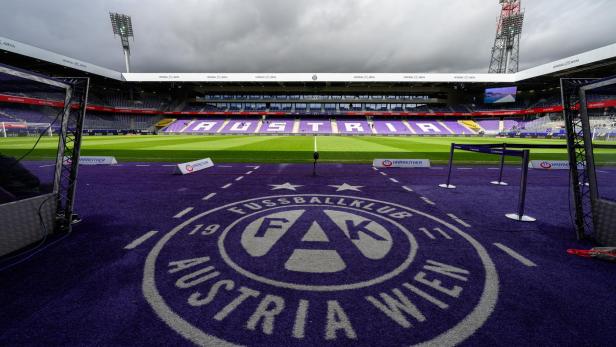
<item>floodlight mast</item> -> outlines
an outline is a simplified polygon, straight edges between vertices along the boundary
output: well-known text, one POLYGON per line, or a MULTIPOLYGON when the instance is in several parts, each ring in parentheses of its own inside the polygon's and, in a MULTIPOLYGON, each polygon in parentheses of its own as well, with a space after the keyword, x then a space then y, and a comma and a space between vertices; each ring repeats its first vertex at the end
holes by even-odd
POLYGON ((113 30, 114 36, 117 35, 120 37, 124 53, 125 62, 126 68, 126 72, 129 73, 130 71, 130 52, 129 37, 132 37, 134 40, 133 31, 131 17, 127 15, 116 13, 109 12, 110 18, 113 30))
POLYGON ((524 13, 521 7, 521 0, 499 0, 501 7, 501 12, 498 21, 494 45, 492 49, 492 54, 489 69, 489 73, 514 73, 518 72, 519 66, 519 47, 524 17, 524 13))

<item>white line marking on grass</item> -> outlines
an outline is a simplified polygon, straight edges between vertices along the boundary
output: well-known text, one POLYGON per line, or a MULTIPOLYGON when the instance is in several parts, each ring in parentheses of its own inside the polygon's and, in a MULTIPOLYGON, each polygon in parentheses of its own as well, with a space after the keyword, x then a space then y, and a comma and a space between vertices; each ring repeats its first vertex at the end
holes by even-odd
POLYGON ((218 193, 211 193, 206 196, 201 199, 204 200, 208 200, 215 196, 218 193))
POLYGON ((178 165, 175 164, 166 164, 162 165, 162 167, 174 167, 178 165))
POLYGON ((455 221, 464 226, 468 228, 472 226, 471 225, 467 223, 455 215, 451 213, 447 214, 447 215, 455 221))
POLYGON ((419 228, 419 230, 423 232, 427 237, 434 240, 435 238, 435 236, 431 233, 429 232, 427 228, 423 227, 419 228))
POLYGON ((413 189, 409 187, 405 186, 402 186, 402 188, 410 192, 413 192, 413 189))
POLYGON ((372 167, 373 170, 378 171, 379 171, 378 168, 374 167, 372 167))
POLYGON ((434 227, 436 228, 432 228, 439 233, 446 239, 447 239, 451 240, 452 238, 445 232, 441 229, 437 227, 434 227))
POLYGON ((384 172, 380 172, 380 174, 384 176, 388 176, 388 174, 384 172))
POLYGON ((49 167, 51 166, 55 166, 55 164, 50 164, 46 165, 42 165, 38 167, 40 168, 49 167))
POLYGON ((428 169, 435 170, 442 170, 445 168, 441 167, 431 167, 428 169))
POLYGON ((474 168, 470 168, 461 167, 456 169, 460 170, 471 170, 474 168))
POLYGON ((498 243, 494 243, 494 245, 512 257, 517 260, 524 265, 528 267, 535 267, 538 265, 533 262, 510 248, 502 244, 498 243))
POLYGON ((217 165, 219 167, 226 168, 230 168, 233 166, 229 165, 217 165))
POLYGON ((317 138, 318 137, 314 136, 314 152, 317 152, 317 138))
POLYGON ((137 164, 134 166, 141 167, 148 167, 152 165, 147 164, 137 164))
POLYGON ((185 209, 176 214, 173 218, 179 219, 180 218, 181 218, 188 213, 193 210, 193 207, 189 207, 185 209))
POLYGON ((253 171, 249 171, 245 173, 245 175, 249 175, 253 173, 253 171))
POLYGON ((498 170, 501 168, 489 167, 491 168, 486 168, 489 170, 498 170))
POLYGON ((236 178, 235 181, 239 181, 243 179, 244 177, 245 176, 240 176, 236 178))
POLYGON ((428 204, 433 205, 435 205, 435 203, 427 198, 422 196, 423 197, 420 197, 422 200, 428 204))
POLYGON ((258 170, 260 167, 261 166, 256 166, 255 165, 254 170, 258 170))
POLYGON ((153 236, 159 232, 157 230, 153 230, 148 232, 140 237, 136 239, 124 247, 124 249, 130 250, 135 248, 137 247, 146 241, 153 236))
POLYGON ((394 178, 389 178, 390 180, 391 181, 395 183, 399 183, 399 181, 394 178))
POLYGON ((226 189, 230 187, 232 184, 233 183, 229 183, 221 187, 222 189, 226 189))

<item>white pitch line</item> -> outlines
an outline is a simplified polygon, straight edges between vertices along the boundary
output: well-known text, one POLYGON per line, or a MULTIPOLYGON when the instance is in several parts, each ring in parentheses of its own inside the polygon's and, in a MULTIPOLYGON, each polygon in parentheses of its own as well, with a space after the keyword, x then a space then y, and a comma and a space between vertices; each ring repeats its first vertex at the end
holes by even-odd
POLYGON ((134 166, 141 167, 148 167, 152 165, 147 164, 137 164, 134 166))
POLYGON ((486 169, 490 170, 498 170, 501 168, 497 168, 491 167, 486 169))
POLYGON ((428 229, 424 227, 422 227, 418 229, 423 232, 427 237, 433 240, 435 240, 436 239, 434 235, 428 231, 428 229))
POLYGON ((460 170, 471 170, 474 168, 470 168, 461 167, 456 169, 460 170))
POLYGON ((409 191, 409 192, 413 192, 413 189, 409 187, 405 186, 402 186, 403 189, 409 191))
POLYGON ((253 173, 253 171, 249 171, 245 173, 245 175, 249 175, 253 173))
POLYGON ((422 196, 423 197, 420 197, 422 200, 428 204, 433 205, 435 205, 435 203, 427 198, 422 196))
POLYGON ((208 200, 215 196, 218 193, 211 193, 206 196, 201 199, 204 200, 208 200))
POLYGON ((445 232, 441 229, 437 227, 433 228, 433 230, 437 231, 439 233, 445 238, 451 240, 452 238, 445 232))
POLYGON ((124 249, 130 250, 135 248, 137 247, 146 241, 153 236, 159 232, 157 230, 153 230, 148 232, 140 237, 136 239, 124 247, 124 249))
POLYGON ((232 184, 233 183, 229 183, 221 187, 222 189, 226 189, 230 187, 232 184))
POLYGON ((451 213, 447 214, 447 215, 455 221, 464 226, 468 228, 472 226, 471 225, 467 223, 455 215, 451 213))
POLYGON ((399 183, 399 181, 394 178, 390 178, 390 182, 391 181, 395 183, 399 183))
POLYGON ((51 166, 55 166, 55 164, 50 164, 46 165, 42 165, 38 167, 40 168, 49 167, 51 166))
POLYGON ((442 170, 445 168, 441 167, 431 167, 428 169, 435 170, 442 170))
POLYGON ((538 265, 508 247, 502 244, 498 243, 494 243, 494 245, 512 257, 520 262, 524 265, 528 267, 535 267, 538 265))
POLYGON ((162 165, 162 167, 174 167, 178 165, 175 164, 166 164, 162 165))
POLYGON ((179 219, 180 218, 181 218, 188 213, 193 210, 193 207, 189 207, 185 209, 176 214, 173 218, 179 219))
POLYGON ((372 167, 373 170, 378 171, 378 168, 374 167, 372 167))
POLYGON ((235 181, 239 181, 243 179, 244 177, 245 176, 240 176, 236 178, 235 181))
POLYGON ((389 175, 388 174, 384 172, 380 172, 381 175, 385 176, 389 175))
POLYGON ((219 167, 226 168, 230 168, 233 166, 229 165, 217 165, 219 167))
POLYGON ((317 138, 318 137, 314 136, 314 151, 315 153, 318 152, 317 147, 317 138))

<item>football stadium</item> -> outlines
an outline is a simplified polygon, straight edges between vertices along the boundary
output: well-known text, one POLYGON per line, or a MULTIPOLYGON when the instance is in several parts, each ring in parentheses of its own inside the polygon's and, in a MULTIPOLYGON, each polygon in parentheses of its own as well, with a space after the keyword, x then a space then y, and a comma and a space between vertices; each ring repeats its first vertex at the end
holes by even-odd
MULTIPOLYGON (((263 16, 235 17, 226 24, 211 16, 210 33, 195 33, 200 39, 219 35, 221 42, 206 49, 221 52, 220 65, 190 65, 188 57, 173 53, 173 42, 161 23, 147 19, 150 10, 172 22, 185 19, 183 35, 191 35, 203 25, 159 8, 115 12, 97 3, 95 19, 58 24, 55 9, 28 18, 26 12, 0 15, 0 112, 0 345, 7 346, 185 346, 538 346, 612 346, 615 338, 616 278, 616 43, 576 46, 574 54, 525 58, 526 40, 548 44, 547 23, 537 23, 539 10, 518 0, 479 0, 498 21, 486 28, 476 15, 462 21, 470 32, 489 33, 489 47, 472 47, 471 54, 485 58, 481 72, 460 64, 453 50, 449 60, 416 57, 432 66, 416 73, 413 67, 389 68, 397 55, 355 56, 346 69, 328 68, 346 39, 353 43, 359 35, 343 31, 341 22, 356 20, 366 4, 314 1, 314 17, 263 16), (247 44, 237 56, 225 53, 235 43, 236 27, 254 19, 282 35, 284 24, 306 33, 292 39, 334 58, 321 68, 312 55, 262 42, 273 53, 261 59, 247 44), (87 52, 105 41, 78 44, 69 40, 80 32, 96 41, 99 24, 116 49, 87 52), (54 43, 33 24, 51 21, 67 38, 54 43), (33 40, 10 25, 8 17, 32 24, 33 40), (155 54, 147 54, 143 36, 165 41, 155 54), (308 31, 318 25, 326 28, 315 44, 308 31), (117 61, 112 69, 99 62, 117 61)), ((597 17, 595 33, 615 34, 598 19, 612 7, 609 3, 581 2, 597 17)), ((290 11, 301 2, 245 1, 267 12, 290 11)), ((184 47, 205 57, 202 44, 184 47)), ((394 14, 382 9, 401 31, 394 14)), ((383 1, 385 8, 399 1, 383 1)))

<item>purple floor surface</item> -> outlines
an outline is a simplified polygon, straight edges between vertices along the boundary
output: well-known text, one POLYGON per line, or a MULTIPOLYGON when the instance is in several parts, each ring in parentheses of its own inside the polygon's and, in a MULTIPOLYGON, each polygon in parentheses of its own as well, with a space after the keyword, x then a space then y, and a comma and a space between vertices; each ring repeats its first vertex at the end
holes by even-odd
MULTIPOLYGON (((614 321, 616 280, 614 264, 567 255, 566 248, 587 248, 591 245, 575 241, 568 206, 567 171, 530 171, 526 212, 539 220, 526 224, 505 219, 504 213, 515 212, 520 171, 513 167, 506 168, 505 180, 512 185, 499 187, 488 184, 499 172, 493 168, 472 166, 454 168, 452 183, 458 186, 454 191, 436 187, 446 179, 446 168, 375 170, 367 165, 319 165, 317 177, 312 177, 312 166, 297 164, 224 164, 187 176, 171 175, 173 168, 159 163, 123 163, 113 167, 81 167, 76 208, 83 220, 68 237, 52 245, 28 261, 0 273, 0 346, 40 345, 51 346, 98 345, 257 345, 262 346, 319 345, 405 346, 425 342, 441 346, 460 344, 500 346, 573 345, 604 346, 615 339, 614 321)), ((602 195, 616 198, 616 168, 601 168, 602 195)), ((32 170, 46 169, 30 163, 32 170)))

